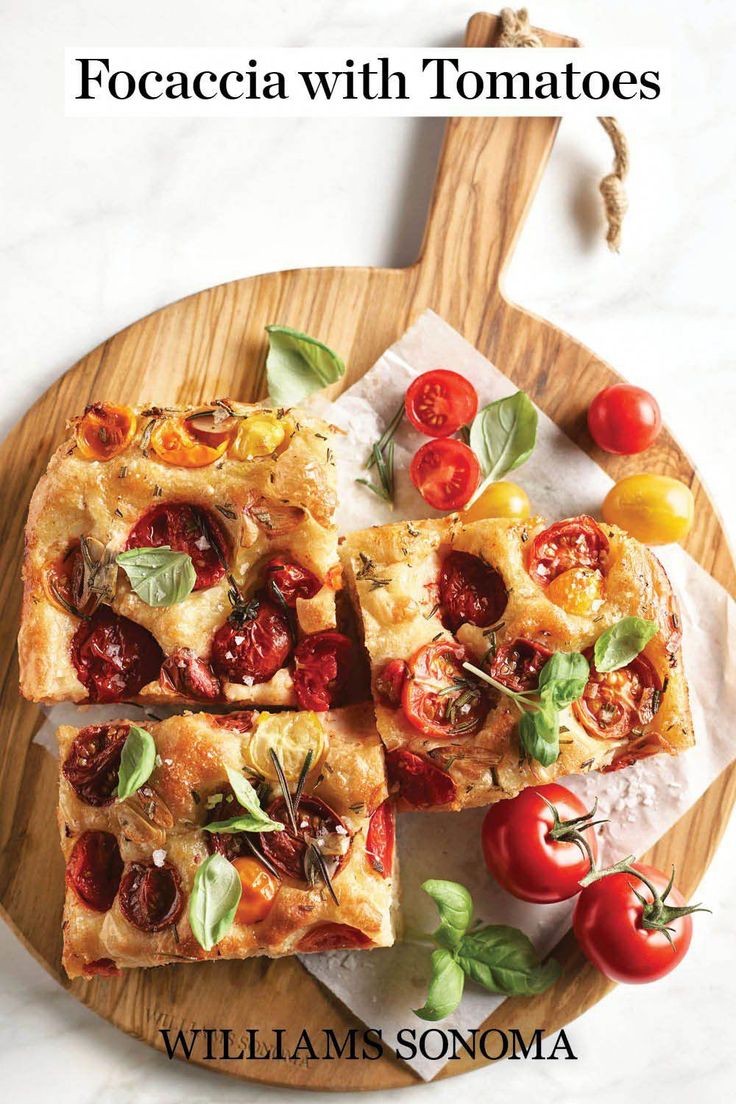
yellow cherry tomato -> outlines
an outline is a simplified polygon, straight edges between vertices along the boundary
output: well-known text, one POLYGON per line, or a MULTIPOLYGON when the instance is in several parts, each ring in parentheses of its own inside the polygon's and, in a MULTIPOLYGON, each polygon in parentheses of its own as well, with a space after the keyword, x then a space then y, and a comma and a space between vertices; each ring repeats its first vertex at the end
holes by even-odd
POLYGON ((461 517, 464 522, 472 522, 490 518, 504 518, 524 520, 530 516, 530 501, 525 491, 515 483, 508 481, 492 482, 473 503, 462 512, 461 517))
POLYGON ((279 418, 271 412, 265 411, 261 413, 254 413, 243 420, 231 448, 231 453, 239 460, 248 460, 273 455, 283 444, 292 427, 286 418, 279 418))
POLYGON ((604 599, 604 584, 601 572, 595 569, 576 567, 560 573, 546 588, 545 593, 549 600, 569 613, 580 616, 589 616, 599 609, 604 599))
POLYGON ((233 859, 232 863, 238 874, 242 891, 235 918, 236 922, 246 925, 262 921, 270 912, 279 888, 279 882, 256 858, 246 856, 233 859))
POLYGON ((137 418, 132 408, 106 403, 96 403, 86 408, 84 415, 77 422, 75 428, 76 444, 81 454, 88 460, 107 461, 118 455, 128 447, 136 432, 137 418))
POLYGON ((153 427, 150 437, 150 446, 158 458, 167 464, 189 468, 206 466, 214 462, 224 454, 230 441, 229 436, 213 446, 198 438, 184 419, 174 416, 166 416, 157 421, 153 427))
POLYGON ((645 544, 660 545, 682 541, 687 535, 692 525, 694 512, 694 500, 692 492, 688 486, 678 479, 661 475, 643 473, 625 477, 617 482, 605 498, 602 509, 603 518, 607 523, 616 525, 645 544))
POLYGON ((310 773, 318 768, 327 750, 328 738, 319 715, 311 711, 278 714, 260 713, 245 751, 246 757, 254 770, 267 780, 278 781, 278 775, 275 769, 271 753, 272 749, 278 757, 287 781, 297 782, 308 752, 312 753, 310 773))

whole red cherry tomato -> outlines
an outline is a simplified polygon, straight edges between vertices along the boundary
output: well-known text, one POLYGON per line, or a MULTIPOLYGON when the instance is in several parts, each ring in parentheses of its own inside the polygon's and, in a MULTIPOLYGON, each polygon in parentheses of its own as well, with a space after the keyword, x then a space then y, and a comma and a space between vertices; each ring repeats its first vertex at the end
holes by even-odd
POLYGON ((661 871, 636 863, 632 869, 640 874, 621 872, 607 874, 583 888, 574 909, 573 926, 578 943, 588 959, 610 980, 625 983, 646 983, 664 977, 681 962, 689 949, 692 933, 692 911, 703 911, 697 906, 685 906, 684 898, 661 871))
POLYGON ((478 407, 478 396, 472 384, 462 376, 450 370, 438 369, 424 373, 413 380, 406 392, 405 405, 406 415, 414 427, 427 436, 438 438, 450 436, 474 418, 478 407))
POLYGON ((286 663, 292 647, 292 638, 289 623, 282 608, 259 591, 245 608, 245 612, 237 611, 218 629, 213 639, 211 661, 214 674, 224 680, 247 685, 269 681, 286 663))
POLYGON ((447 511, 461 509, 469 500, 480 482, 480 465, 473 451, 462 442, 452 438, 444 438, 427 442, 415 454, 410 467, 410 478, 427 503, 435 509, 447 511))
POLYGON ((661 428, 661 416, 659 407, 653 396, 644 389, 625 383, 620 383, 605 388, 596 395, 588 409, 588 424, 591 435, 598 446, 608 452, 621 455, 637 454, 649 448, 657 438, 661 428))
POLYGON ((565 900, 580 892, 579 881, 588 873, 597 853, 595 834, 589 826, 593 814, 587 811, 577 796, 562 786, 553 783, 527 789, 511 800, 498 801, 488 809, 482 825, 481 840, 484 858, 488 870, 503 888, 519 899, 536 903, 552 903, 565 900))

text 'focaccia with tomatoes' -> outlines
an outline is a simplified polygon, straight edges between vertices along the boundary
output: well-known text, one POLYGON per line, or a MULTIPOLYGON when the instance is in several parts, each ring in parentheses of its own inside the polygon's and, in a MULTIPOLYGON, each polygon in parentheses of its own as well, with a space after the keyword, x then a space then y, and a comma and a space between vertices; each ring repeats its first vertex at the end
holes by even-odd
POLYGON ((70 977, 115 974, 122 968, 211 959, 282 955, 339 948, 370 948, 392 945, 397 887, 393 807, 387 797, 383 752, 369 704, 331 712, 186 714, 140 728, 130 722, 59 729, 60 769, 59 825, 66 868, 63 963, 70 977))
POLYGON ((385 745, 390 788, 401 797, 400 808, 449 809, 484 805, 565 774, 621 767, 656 752, 678 753, 694 742, 681 654, 679 610, 664 569, 649 550, 616 528, 583 516, 548 525, 539 517, 527 521, 487 520, 465 525, 454 515, 445 519, 395 524, 350 534, 342 547, 346 581, 361 611, 365 643, 369 655, 378 728, 385 745))
POLYGON ((31 500, 26 534, 23 611, 19 642, 22 693, 33 701, 105 702, 127 700, 178 702, 238 702, 323 709, 336 702, 349 667, 349 641, 335 631, 335 593, 340 576, 333 519, 336 502, 332 428, 308 413, 222 401, 186 410, 138 409, 95 403, 73 425, 71 435, 55 453, 31 500))

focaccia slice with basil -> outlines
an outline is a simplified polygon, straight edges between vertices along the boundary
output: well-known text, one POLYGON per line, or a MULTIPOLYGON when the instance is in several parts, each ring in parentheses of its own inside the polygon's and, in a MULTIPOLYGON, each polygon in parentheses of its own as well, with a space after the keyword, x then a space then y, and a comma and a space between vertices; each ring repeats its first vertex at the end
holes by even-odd
POLYGON ((338 948, 376 948, 394 943, 397 888, 393 809, 387 794, 383 752, 369 704, 330 712, 267 713, 248 711, 225 715, 187 714, 140 727, 126 721, 80 729, 65 726, 59 729, 60 771, 59 824, 66 871, 63 964, 70 977, 113 974, 127 968, 222 958, 271 957, 338 948))
POLYGON ((339 583, 335 506, 334 429, 309 413, 219 400, 206 406, 180 409, 132 408, 100 403, 88 407, 53 456, 32 497, 26 531, 23 604, 19 643, 21 692, 30 700, 52 702, 162 701, 166 703, 217 702, 322 708, 337 700, 341 673, 348 667, 346 639, 335 635, 335 590, 339 583), (303 671, 313 672, 325 650, 337 655, 340 669, 318 703, 303 671))
POLYGON ((386 747, 389 780, 403 808, 448 810, 487 804, 566 774, 622 767, 656 752, 678 753, 694 741, 682 660, 678 606, 664 570, 651 551, 618 529, 581 516, 549 526, 540 517, 521 522, 502 519, 463 524, 456 514, 443 519, 393 524, 350 534, 341 548, 346 584, 361 615, 363 634, 372 669, 372 684, 378 729, 386 747), (627 659, 615 669, 596 671, 593 648, 609 643, 605 665, 627 659), (551 657, 562 653, 583 659, 556 659, 543 676, 556 680, 540 696, 539 677, 551 657), (563 668, 576 672, 577 684, 563 686, 563 668))

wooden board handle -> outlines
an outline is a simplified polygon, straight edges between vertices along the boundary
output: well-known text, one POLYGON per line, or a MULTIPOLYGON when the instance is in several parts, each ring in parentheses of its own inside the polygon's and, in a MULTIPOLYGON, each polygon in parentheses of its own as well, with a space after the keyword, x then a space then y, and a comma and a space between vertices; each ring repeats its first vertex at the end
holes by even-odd
MULTIPOLYGON (((440 295, 436 306, 449 320, 464 313, 474 293, 487 301, 489 289, 497 288, 548 158, 560 120, 553 118, 470 117, 449 119, 439 163, 439 170, 419 261, 420 278, 431 279, 440 295)), ((493 46, 500 31, 500 18, 481 12, 469 19, 464 45, 474 47, 493 46)), ((576 40, 537 30, 548 46, 576 46, 576 40)))

